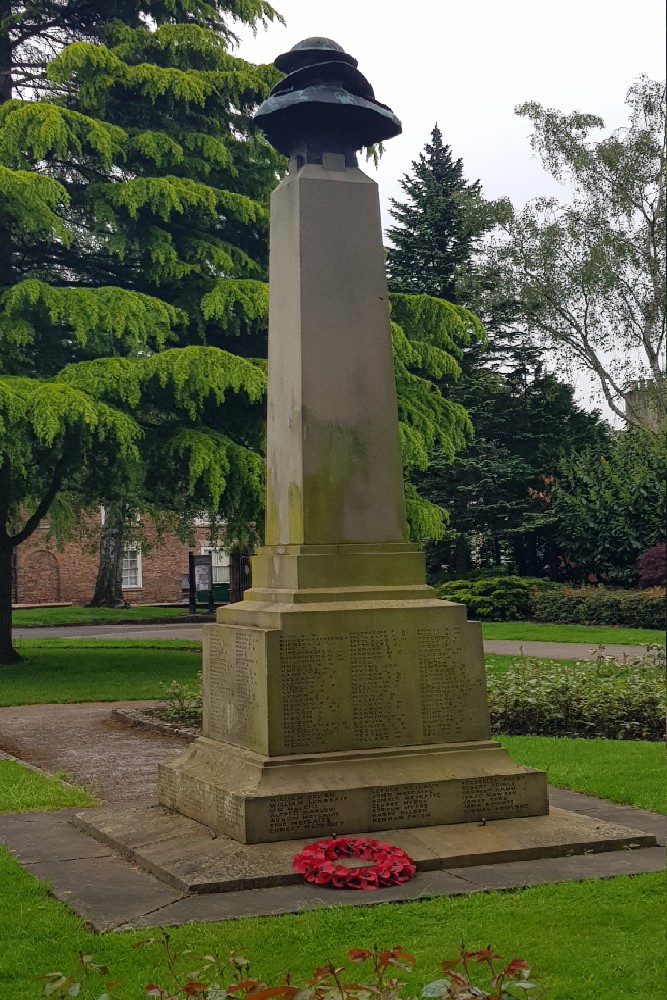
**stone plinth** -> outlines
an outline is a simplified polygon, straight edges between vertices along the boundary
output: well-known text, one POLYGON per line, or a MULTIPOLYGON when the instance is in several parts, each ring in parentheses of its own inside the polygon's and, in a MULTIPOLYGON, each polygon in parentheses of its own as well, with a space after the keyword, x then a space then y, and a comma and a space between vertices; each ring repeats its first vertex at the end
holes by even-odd
POLYGON ((254 843, 543 815, 548 812, 545 774, 518 766, 491 737, 480 625, 467 621, 464 607, 440 601, 425 581, 423 553, 408 542, 389 315, 377 186, 357 168, 345 169, 345 156, 325 154, 322 164, 294 168, 271 197, 271 229, 266 544, 253 561, 253 586, 240 603, 221 610, 204 637, 204 733, 180 759, 159 769, 159 802, 239 842, 254 843))
POLYGON ((204 627, 204 733, 177 762, 159 767, 160 802, 245 844, 285 839, 539 815, 549 812, 544 773, 517 766, 490 736, 480 624, 466 621, 465 608, 436 600, 289 604, 243 602, 220 612, 221 623, 204 627))

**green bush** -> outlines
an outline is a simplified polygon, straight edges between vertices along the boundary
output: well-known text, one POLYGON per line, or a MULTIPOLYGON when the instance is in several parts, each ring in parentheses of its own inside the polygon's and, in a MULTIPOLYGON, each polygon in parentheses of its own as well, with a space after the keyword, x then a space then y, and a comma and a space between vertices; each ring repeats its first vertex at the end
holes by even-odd
POLYGON ((531 596, 534 591, 558 589, 558 585, 541 579, 508 575, 486 576, 446 582, 437 587, 438 596, 443 599, 465 604, 468 610, 469 617, 492 621, 510 621, 525 620, 530 616, 531 596))
POLYGON ((531 617, 544 622, 568 624, 610 625, 657 629, 666 629, 665 599, 665 589, 655 588, 643 590, 627 590, 602 587, 588 587, 576 588, 557 586, 548 588, 535 588, 530 595, 529 609, 531 617))
POLYGON ((493 732, 509 735, 551 736, 660 741, 664 739, 666 706, 665 653, 663 647, 651 646, 643 657, 630 661, 599 655, 596 660, 557 665, 530 658, 518 658, 503 675, 491 675, 488 680, 489 702, 493 732))

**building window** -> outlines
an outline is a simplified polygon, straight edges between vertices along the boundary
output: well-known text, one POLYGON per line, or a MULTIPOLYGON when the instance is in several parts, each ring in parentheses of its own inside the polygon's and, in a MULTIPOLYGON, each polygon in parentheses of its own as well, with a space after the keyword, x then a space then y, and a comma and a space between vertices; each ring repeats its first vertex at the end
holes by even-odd
POLYGON ((142 565, 141 550, 139 546, 135 545, 129 545, 124 549, 122 569, 122 589, 126 590, 133 589, 140 589, 142 586, 142 565))
POLYGON ((211 554, 212 558, 212 580, 213 584, 229 584, 230 580, 230 556, 224 549, 210 545, 201 547, 201 554, 211 554))

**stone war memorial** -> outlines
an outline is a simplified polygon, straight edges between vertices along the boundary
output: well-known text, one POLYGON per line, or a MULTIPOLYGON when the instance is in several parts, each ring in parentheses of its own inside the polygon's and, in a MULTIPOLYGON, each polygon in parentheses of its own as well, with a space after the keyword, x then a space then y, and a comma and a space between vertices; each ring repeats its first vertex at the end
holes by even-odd
POLYGON ((222 608, 204 631, 204 731, 177 760, 159 766, 158 805, 88 810, 77 823, 171 883, 195 892, 294 882, 290 858, 306 838, 383 832, 425 867, 598 850, 627 846, 634 832, 549 807, 545 773, 517 765, 491 735, 480 624, 467 620, 465 607, 440 600, 425 581, 424 556, 408 538, 378 188, 357 166, 357 150, 400 134, 401 124, 390 109, 378 102, 354 59, 328 38, 309 38, 275 61, 285 75, 256 114, 269 142, 289 157, 289 172, 271 196, 268 428, 265 544, 253 561, 252 587, 242 602, 222 608))
POLYGON ((290 157, 290 172, 271 197, 271 215, 267 496, 265 545, 253 562, 253 586, 243 602, 222 610, 204 638, 204 733, 181 761, 160 769, 160 802, 245 843, 542 814, 548 812, 545 775, 517 766, 490 736, 480 625, 467 622, 464 607, 445 603, 426 585, 423 554, 408 541, 378 188, 357 166, 356 149, 395 136, 402 127, 391 111, 375 101, 373 91, 351 57, 327 39, 309 39, 275 62, 286 74, 256 116, 271 143, 290 157))

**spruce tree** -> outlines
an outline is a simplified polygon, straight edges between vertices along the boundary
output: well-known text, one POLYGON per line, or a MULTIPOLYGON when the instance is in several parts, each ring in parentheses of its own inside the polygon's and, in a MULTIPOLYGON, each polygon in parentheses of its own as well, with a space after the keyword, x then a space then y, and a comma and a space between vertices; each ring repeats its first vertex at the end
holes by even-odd
POLYGON ((387 233, 393 245, 386 249, 390 289, 406 293, 426 294, 455 303, 459 301, 456 288, 458 270, 469 260, 477 233, 469 223, 474 217, 468 206, 481 198, 480 181, 470 183, 464 178, 462 159, 454 160, 449 146, 443 143, 441 131, 436 124, 424 150, 412 164, 412 173, 404 175, 399 183, 407 197, 406 202, 391 199, 391 214, 396 223, 387 233))

